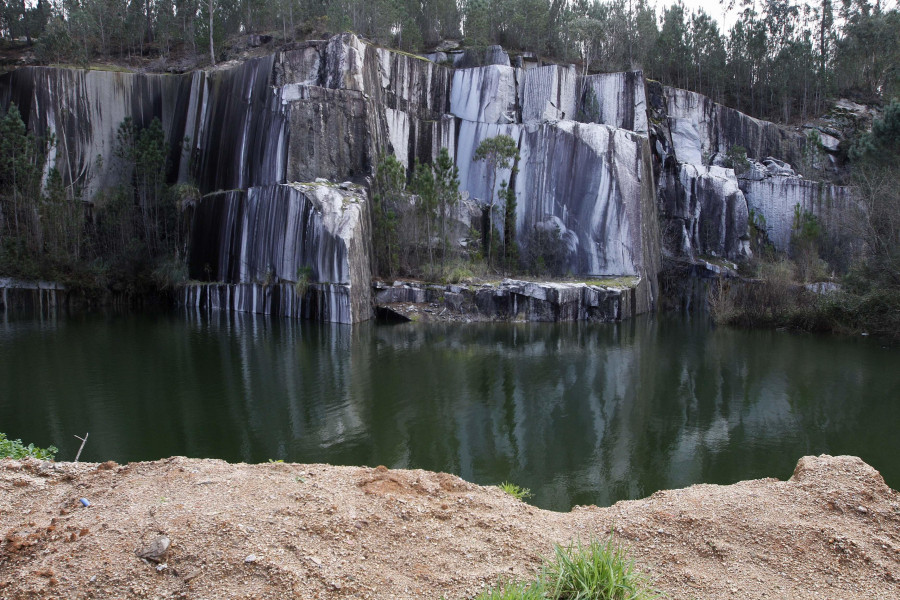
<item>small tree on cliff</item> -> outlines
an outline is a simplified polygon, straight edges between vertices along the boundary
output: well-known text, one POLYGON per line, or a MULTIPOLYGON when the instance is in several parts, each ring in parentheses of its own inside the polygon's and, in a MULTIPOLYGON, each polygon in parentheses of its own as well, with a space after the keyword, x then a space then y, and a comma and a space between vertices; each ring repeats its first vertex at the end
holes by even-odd
POLYGON ((441 257, 441 273, 444 273, 445 260, 448 253, 447 240, 447 219, 448 213, 459 201, 459 191, 458 168, 452 160, 446 147, 442 147, 439 156, 434 165, 434 182, 439 214, 439 225, 442 248, 441 257))
POLYGON ((421 266, 418 249, 424 244, 427 249, 429 258, 429 277, 434 275, 434 253, 432 229, 438 200, 434 175, 431 165, 423 163, 416 163, 411 188, 418 197, 418 202, 416 206, 417 222, 415 238, 417 261, 421 266), (419 219, 424 225, 424 231, 420 231, 418 225, 419 219))
POLYGON ((49 146, 53 141, 44 140, 27 131, 25 124, 16 105, 12 102, 7 112, 0 120, 0 221, 5 231, 0 232, 0 239, 8 234, 10 243, 17 246, 18 250, 35 252, 39 249, 41 234, 38 203, 40 197, 44 162, 49 146))
POLYGON ((399 241, 397 227, 398 218, 396 208, 402 200, 406 185, 405 169, 394 155, 385 155, 380 158, 376 168, 373 184, 373 214, 375 257, 378 274, 393 276, 399 265, 399 241))
POLYGON ((500 135, 483 140, 476 150, 473 160, 486 162, 488 170, 489 210, 489 225, 487 249, 488 265, 492 264, 491 257, 491 250, 493 243, 493 214, 495 202, 494 188, 499 171, 510 168, 512 162, 518 158, 518 152, 515 140, 507 135, 500 135))
MULTIPOLYGON (((508 270, 514 270, 517 266, 519 256, 518 247, 516 240, 516 221, 517 201, 515 191, 512 185, 510 185, 501 190, 501 195, 504 199, 504 256, 505 268, 508 270)), ((514 166, 511 174, 510 181, 514 181, 517 173, 517 168, 514 166)))

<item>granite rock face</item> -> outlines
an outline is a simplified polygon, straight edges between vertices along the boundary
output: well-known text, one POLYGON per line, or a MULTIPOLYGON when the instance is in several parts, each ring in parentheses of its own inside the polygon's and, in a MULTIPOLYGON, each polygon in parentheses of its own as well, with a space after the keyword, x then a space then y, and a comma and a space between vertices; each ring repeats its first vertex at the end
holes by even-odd
POLYGON ((574 66, 547 65, 530 69, 526 72, 517 71, 522 82, 519 86, 519 103, 521 107, 521 120, 525 123, 536 123, 565 120, 576 120, 577 102, 576 96, 577 74, 574 66))
POLYGON ((472 161, 479 143, 502 133, 515 139, 519 152, 515 178, 509 183, 517 198, 516 222, 519 245, 526 246, 536 231, 558 230, 565 247, 565 271, 589 277, 637 277, 631 314, 653 309, 657 300, 657 281, 662 253, 695 260, 705 254, 737 261, 747 255, 749 209, 765 217, 776 246, 785 248, 795 204, 826 219, 836 218, 848 192, 800 180, 789 166, 801 158, 806 136, 728 109, 699 94, 647 82, 640 71, 580 76, 574 66, 544 65, 529 55, 511 58, 499 46, 476 52, 446 48, 435 55, 442 63, 373 46, 349 33, 299 44, 272 55, 183 76, 119 73, 31 67, 0 76, 0 106, 16 101, 33 131, 59 139, 47 164, 59 168, 65 184, 83 187, 86 195, 131 176, 115 158, 116 132, 126 116, 140 128, 159 117, 170 145, 169 180, 195 183, 204 197, 195 210, 190 262, 192 276, 208 283, 185 292, 189 304, 296 315, 353 323, 372 313, 368 290, 370 231, 364 192, 335 189, 334 182, 366 183, 381 153, 394 153, 410 173, 416 162, 431 162, 445 146, 458 164, 462 192, 474 202, 488 204, 513 171, 500 172, 491 190, 485 163, 472 161), (740 182, 732 170, 720 166, 733 146, 744 146, 755 166, 740 182), (292 295, 300 271, 312 270, 308 288, 318 294, 314 302, 292 295), (293 183, 329 180, 306 188, 293 183))
POLYGON ((673 250, 692 259, 700 255, 724 257, 733 260, 747 259, 749 252, 748 218, 749 214, 746 200, 733 170, 720 167, 679 163, 664 172, 659 189, 660 207, 667 219, 664 235, 673 250))
POLYGON ((759 178, 742 178, 739 184, 746 197, 749 209, 763 216, 768 238, 777 250, 790 251, 791 237, 795 222, 795 215, 800 211, 805 211, 815 216, 819 221, 826 235, 833 235, 840 230, 839 223, 855 210, 849 188, 823 182, 809 181, 796 176, 776 175, 759 178))
POLYGON ((642 70, 629 72, 600 74, 587 76, 582 79, 582 87, 580 120, 605 124, 647 135, 649 131, 645 81, 642 70))
POLYGON ((245 191, 228 191, 205 195, 196 206, 193 221, 189 267, 191 279, 213 283, 186 286, 185 300, 189 305, 277 315, 309 317, 331 322, 350 323, 367 318, 371 303, 369 283, 371 276, 364 191, 349 188, 345 191, 329 183, 255 186, 245 191))
POLYGON ((468 320, 485 321, 531 321, 546 322, 579 321, 611 322, 629 318, 646 311, 639 296, 639 289, 646 287, 636 278, 624 278, 617 283, 592 282, 569 283, 565 282, 540 282, 505 279, 500 284, 475 286, 463 285, 428 285, 405 282, 396 282, 390 286, 382 284, 376 288, 375 297, 377 305, 405 314, 412 304, 429 304, 434 312, 449 312, 468 320))
POLYGON ((748 157, 760 160, 771 155, 790 163, 797 164, 801 160, 806 138, 803 134, 749 116, 736 110, 721 105, 701 94, 664 86, 669 127, 677 161, 693 164, 710 164, 716 155, 725 155, 733 146, 741 146, 746 149, 748 157))

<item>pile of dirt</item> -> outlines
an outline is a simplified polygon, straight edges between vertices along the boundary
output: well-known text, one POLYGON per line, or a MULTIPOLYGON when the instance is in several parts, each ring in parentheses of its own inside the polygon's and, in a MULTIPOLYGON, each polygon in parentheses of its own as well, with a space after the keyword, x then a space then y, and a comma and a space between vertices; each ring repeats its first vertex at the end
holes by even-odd
POLYGON ((432 472, 290 464, 249 465, 181 458, 125 465, 2 460, 0 466, 0 598, 457 598, 469 598, 501 577, 531 577, 554 544, 605 536, 612 528, 656 586, 670 598, 855 598, 900 599, 900 494, 886 486, 879 473, 856 457, 803 457, 789 482, 766 479, 726 486, 698 485, 604 508, 578 507, 569 513, 546 512, 516 500, 496 488, 475 486, 454 476, 432 472))

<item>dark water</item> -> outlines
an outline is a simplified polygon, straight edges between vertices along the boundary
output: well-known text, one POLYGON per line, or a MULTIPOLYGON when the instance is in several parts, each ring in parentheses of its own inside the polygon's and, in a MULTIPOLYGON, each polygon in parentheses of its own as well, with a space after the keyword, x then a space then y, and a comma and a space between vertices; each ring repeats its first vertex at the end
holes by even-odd
POLYGON ((180 455, 252 462, 280 460, 414 468, 453 472, 470 481, 487 484, 508 480, 533 490, 535 505, 562 510, 577 504, 607 504, 697 482, 722 483, 767 476, 788 478, 799 456, 822 453, 858 455, 880 470, 892 487, 900 487, 900 350, 882 348, 877 342, 797 335, 783 332, 712 329, 703 322, 671 318, 641 319, 616 325, 555 325, 537 324, 445 326, 327 326, 250 316, 164 314, 75 317, 59 321, 0 321, 0 430, 15 438, 60 447, 59 460, 72 460, 79 442, 72 435, 91 432, 82 460, 133 461, 180 455))

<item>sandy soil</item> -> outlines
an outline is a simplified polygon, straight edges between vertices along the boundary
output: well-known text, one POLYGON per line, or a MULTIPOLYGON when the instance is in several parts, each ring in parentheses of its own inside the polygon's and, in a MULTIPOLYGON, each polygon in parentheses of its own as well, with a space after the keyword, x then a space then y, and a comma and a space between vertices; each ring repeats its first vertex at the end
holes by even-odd
POLYGON ((181 458, 125 465, 0 460, 0 598, 469 598, 501 577, 532 575, 553 544, 605 535, 612 527, 659 590, 671 598, 731 598, 900 599, 900 495, 886 486, 879 473, 855 457, 803 457, 789 482, 765 479, 724 486, 698 485, 604 508, 579 507, 568 513, 546 512, 513 499, 496 488, 475 486, 451 475, 419 471, 285 464, 250 465, 181 458))

